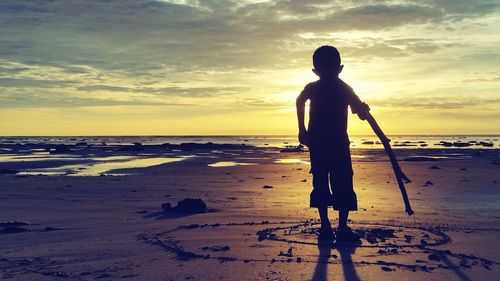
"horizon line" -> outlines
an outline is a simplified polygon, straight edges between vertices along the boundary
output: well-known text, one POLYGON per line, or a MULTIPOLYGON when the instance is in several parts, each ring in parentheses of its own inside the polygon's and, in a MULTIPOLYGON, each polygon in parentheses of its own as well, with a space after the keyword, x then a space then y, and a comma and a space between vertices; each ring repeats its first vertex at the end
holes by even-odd
MULTIPOLYGON (((188 135, 190 134, 182 135, 167 135, 145 134, 136 134, 134 135, 0 135, 0 138, 6 137, 10 138, 23 137, 82 137, 277 137, 294 136, 297 134, 224 134, 218 135, 214 134, 198 135, 188 135)), ((387 136, 496 136, 500 137, 500 133, 484 134, 486 133, 480 133, 476 134, 387 134, 387 136)), ((349 134, 349 136, 376 136, 374 132, 373 134, 349 134)))

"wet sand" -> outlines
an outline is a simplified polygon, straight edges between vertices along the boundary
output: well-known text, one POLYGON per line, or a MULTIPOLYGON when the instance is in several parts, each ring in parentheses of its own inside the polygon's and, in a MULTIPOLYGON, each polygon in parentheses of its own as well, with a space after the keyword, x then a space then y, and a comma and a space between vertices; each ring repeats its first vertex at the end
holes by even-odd
MULTIPOLYGON (((402 168, 412 181, 407 188, 415 215, 409 218, 404 212, 404 206, 389 163, 381 151, 356 152, 353 158, 359 210, 351 215, 351 227, 363 236, 360 245, 328 244, 317 239, 318 222, 316 210, 308 208, 311 183, 306 153, 280 153, 249 150, 243 150, 214 158, 202 151, 186 152, 199 155, 184 160, 151 167, 116 172, 133 173, 126 176, 47 176, 4 174, 0 176, 1 217, 0 248, 1 280, 282 280, 495 280, 500 272, 500 244, 497 240, 500 232, 500 191, 499 154, 496 150, 460 151, 472 157, 409 160, 401 163, 402 168), (187 197, 201 198, 211 211, 203 214, 165 213, 160 206, 163 202, 175 203, 187 197), (209 165, 217 162, 258 162, 258 165, 209 165), (4 222, 25 222, 9 225, 4 222)), ((430 154, 415 151, 397 151, 399 159, 430 154)), ((331 223, 336 224, 336 214, 330 211, 331 223)))

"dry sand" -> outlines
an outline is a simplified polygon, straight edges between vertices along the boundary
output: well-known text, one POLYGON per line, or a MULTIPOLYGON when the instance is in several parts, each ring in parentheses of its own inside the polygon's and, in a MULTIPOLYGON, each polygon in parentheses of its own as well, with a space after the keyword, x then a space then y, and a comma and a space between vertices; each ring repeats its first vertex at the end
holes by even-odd
MULTIPOLYGON (((197 158, 138 170, 139 175, 92 177, 0 175, 0 220, 26 222, 26 232, 0 234, 0 279, 5 280, 399 280, 497 280, 500 273, 500 245, 498 241, 500 230, 500 166, 491 162, 498 160, 498 151, 487 151, 479 156, 460 160, 402 162, 401 166, 413 182, 407 185, 408 193, 416 215, 409 217, 404 213, 404 206, 388 161, 365 161, 361 158, 354 158, 355 186, 360 210, 351 214, 351 227, 363 235, 362 245, 332 245, 317 241, 317 211, 308 207, 311 182, 308 164, 279 164, 270 162, 266 164, 229 167, 208 167, 209 160, 197 158), (185 197, 202 198, 210 209, 209 213, 189 215, 162 212, 161 204, 167 202, 174 204, 185 197), (267 184, 274 188, 262 188, 267 184)), ((307 153, 268 154, 272 157, 307 159, 307 153)), ((330 210, 331 223, 336 224, 336 215, 330 210)), ((262 155, 248 154, 250 158, 262 155)))

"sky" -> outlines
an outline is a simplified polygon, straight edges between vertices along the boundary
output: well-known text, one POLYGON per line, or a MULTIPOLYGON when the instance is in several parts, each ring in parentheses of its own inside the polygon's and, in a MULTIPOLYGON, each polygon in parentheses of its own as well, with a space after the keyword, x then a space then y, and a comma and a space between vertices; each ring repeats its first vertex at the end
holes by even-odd
MULTIPOLYGON (((0 5, 0 135, 206 135, 297 134, 295 99, 306 84, 318 79, 312 72, 311 54, 321 45, 335 45, 341 53, 344 69, 340 77, 350 85, 361 99, 370 105, 371 111, 386 134, 500 134, 500 1, 465 0, 377 1, 335 1, 313 0, 306 1, 148 0, 96 0, 49 1, 1 0, 0 5)), ((349 133, 354 134, 371 134, 371 128, 352 114, 349 120, 349 133)))

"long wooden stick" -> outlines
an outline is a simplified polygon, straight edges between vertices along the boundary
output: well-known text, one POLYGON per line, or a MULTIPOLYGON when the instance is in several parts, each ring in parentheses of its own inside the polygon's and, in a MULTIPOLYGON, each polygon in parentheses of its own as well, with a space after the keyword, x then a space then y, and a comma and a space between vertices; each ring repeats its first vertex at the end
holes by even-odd
POLYGON ((403 198, 407 214, 411 216, 414 213, 411 207, 405 187, 404 182, 405 180, 407 183, 411 182, 409 178, 403 173, 398 163, 395 155, 391 147, 390 143, 390 139, 388 139, 381 129, 372 115, 368 112, 367 116, 367 120, 370 125, 375 133, 379 138, 383 145, 389 157, 403 198))

